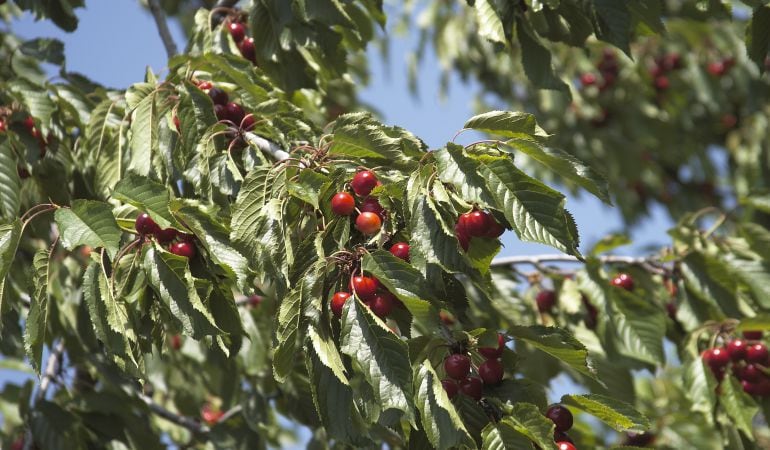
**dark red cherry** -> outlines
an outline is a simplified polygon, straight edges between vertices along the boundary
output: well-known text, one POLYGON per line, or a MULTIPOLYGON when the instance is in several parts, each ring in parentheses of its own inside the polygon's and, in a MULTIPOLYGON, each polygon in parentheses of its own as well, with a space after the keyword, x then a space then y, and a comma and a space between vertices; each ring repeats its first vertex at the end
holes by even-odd
POLYGON ((390 253, 399 258, 408 262, 409 260, 409 254, 410 246, 405 242, 399 242, 392 245, 390 249, 390 253))
POLYGON ((450 400, 456 396, 459 390, 458 383, 454 380, 446 379, 441 381, 443 387, 446 392, 448 397, 450 400))
POLYGON ((242 107, 237 103, 233 102, 229 102, 225 107, 225 112, 227 119, 234 123, 236 125, 240 125, 241 121, 244 119, 245 113, 242 107))
POLYGON ((481 347, 477 349, 479 353, 487 359, 496 359, 502 356, 505 344, 504 336, 502 334, 498 334, 498 347, 481 347))
POLYGON ((209 90, 208 94, 211 99, 215 105, 220 105, 224 106, 228 103, 229 99, 228 93, 219 88, 213 87, 209 90))
POLYGON ((470 358, 466 355, 462 354, 451 354, 444 360, 444 369, 449 377, 458 380, 462 380, 466 378, 470 372, 471 362, 470 358))
POLYGON ((196 250, 194 245, 190 243, 186 242, 178 242, 173 244, 169 247, 169 251, 174 254, 180 256, 191 258, 196 254, 196 250))
POLYGON ((241 53, 244 58, 250 61, 254 64, 256 64, 256 53, 255 48, 254 39, 250 37, 244 39, 240 42, 238 46, 241 53))
POLYGON ((479 365, 478 370, 479 376, 485 385, 497 385, 502 381, 504 373, 504 368, 500 361, 496 359, 489 359, 479 365))
POLYGON ((237 43, 241 42, 244 39, 246 30, 243 24, 236 22, 231 22, 228 26, 228 30, 234 41, 237 43))
POLYGON ((573 415, 567 408, 562 405, 556 404, 549 407, 546 413, 546 417, 554 423, 556 431, 565 432, 572 428, 573 422, 573 415))
POLYGON ((379 282, 375 279, 377 278, 365 276, 355 276, 351 278, 350 284, 350 288, 362 301, 369 301, 375 297, 379 282))
POLYGON ((159 231, 159 227, 155 221, 146 213, 141 213, 137 218, 135 224, 135 228, 139 235, 152 235, 159 231))
POLYGON ((365 171, 360 171, 355 174, 351 182, 351 186, 356 195, 363 197, 368 196, 377 184, 378 179, 372 171, 364 170, 365 171))
POLYGON ((345 303, 351 296, 351 294, 346 292, 336 292, 333 296, 331 302, 331 309, 333 313, 337 318, 341 317, 343 309, 345 303))
POLYGON ((483 390, 483 384, 481 379, 476 377, 468 377, 460 382, 460 392, 469 397, 477 401, 481 399, 483 390))
POLYGON ((536 299, 537 307, 540 312, 547 312, 551 310, 556 303, 557 298, 555 292, 551 290, 542 290, 537 294, 536 299))

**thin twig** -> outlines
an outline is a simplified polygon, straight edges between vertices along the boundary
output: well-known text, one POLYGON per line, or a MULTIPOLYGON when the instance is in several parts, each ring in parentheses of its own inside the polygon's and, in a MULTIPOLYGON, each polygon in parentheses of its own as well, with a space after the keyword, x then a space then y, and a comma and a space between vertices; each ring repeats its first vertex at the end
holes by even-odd
POLYGON ((158 28, 158 32, 164 45, 169 59, 173 57, 178 53, 177 48, 169 29, 165 14, 160 5, 159 0, 148 0, 148 5, 158 28))
POLYGON ((242 406, 240 405, 236 405, 224 413, 217 421, 217 423, 221 423, 226 421, 233 417, 234 416, 241 413, 242 411, 242 406))
POLYGON ((253 145, 262 151, 270 155, 274 160, 279 161, 285 160, 290 157, 289 153, 282 149, 276 144, 251 132, 246 132, 243 134, 245 139, 249 144, 253 145))
MULTIPOLYGON (((58 374, 60 370, 61 359, 64 349, 64 342, 60 340, 50 354, 47 361, 46 367, 37 392, 35 396, 33 407, 45 398, 49 386, 58 374)), ((25 437, 23 450, 31 450, 34 443, 31 429, 28 428, 25 437)))
POLYGON ((167 420, 183 427, 197 434, 206 434, 210 432, 209 427, 191 418, 177 414, 156 403, 151 397, 140 393, 138 396, 149 408, 154 413, 167 420))

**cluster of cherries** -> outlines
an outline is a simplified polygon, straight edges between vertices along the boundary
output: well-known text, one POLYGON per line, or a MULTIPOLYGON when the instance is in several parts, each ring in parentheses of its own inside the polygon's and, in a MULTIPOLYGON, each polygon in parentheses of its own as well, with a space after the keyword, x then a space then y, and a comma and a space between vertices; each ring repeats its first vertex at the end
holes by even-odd
POLYGON ((716 77, 723 77, 735 64, 737 60, 733 57, 728 57, 713 61, 712 61, 707 64, 706 68, 709 74, 716 77))
MULTIPOLYGON (((367 170, 357 171, 350 183, 350 185, 355 194, 362 200, 358 208, 359 213, 355 221, 355 228, 360 232, 366 236, 372 236, 376 234, 380 231, 385 215, 385 211, 377 199, 368 196, 376 186, 381 185, 374 172, 367 170)), ((334 195, 331 200, 331 209, 333 213, 339 216, 351 216, 356 209, 356 200, 350 193, 343 191, 334 195)))
MULTIPOLYGON (((22 122, 23 127, 30 133, 30 135, 38 141, 39 151, 39 157, 42 158, 46 155, 47 149, 47 141, 36 126, 34 118, 31 116, 27 116, 22 122)), ((20 178, 23 179, 29 178, 30 174, 26 167, 19 165, 17 168, 17 172, 20 178)), ((4 133, 8 130, 8 125, 5 119, 0 119, 0 133, 4 133)))
MULTIPOLYGON (((351 277, 349 285, 350 291, 354 293, 376 315, 382 319, 384 319, 390 314, 394 307, 403 305, 399 299, 398 299, 382 285, 376 277, 363 275, 351 277)), ((339 291, 334 294, 331 301, 331 309, 333 313, 337 318, 341 317, 344 304, 352 296, 350 292, 339 291)))
POLYGON ((504 369, 500 359, 504 350, 505 342, 503 335, 498 334, 498 347, 483 347, 476 349, 486 360, 477 367, 478 376, 471 376, 471 358, 464 352, 452 353, 444 359, 444 369, 448 378, 442 380, 442 385, 450 399, 461 393, 477 401, 481 399, 484 385, 495 386, 503 380, 504 369))
POLYGON ((138 234, 143 237, 150 236, 154 236, 157 241, 162 244, 169 244, 168 250, 175 255, 191 258, 196 255, 195 239, 194 235, 180 232, 172 228, 161 229, 153 219, 146 213, 142 213, 137 218, 135 224, 135 228, 138 234))
POLYGON ((668 77, 668 73, 681 69, 683 65, 681 57, 678 53, 672 52, 655 58, 649 72, 653 80, 653 85, 656 90, 660 92, 668 89, 670 85, 670 81, 668 77))
POLYGON ((576 450, 573 440, 565 433, 573 427, 573 415, 565 406, 558 404, 553 404, 547 410, 545 416, 553 422, 555 426, 554 436, 554 440, 559 450, 576 450))
POLYGON ((710 348, 701 353, 701 358, 720 382, 726 375, 728 366, 731 366, 733 375, 740 380, 744 391, 751 395, 763 397, 770 396, 770 375, 766 372, 770 362, 770 355, 767 347, 764 343, 758 342, 764 334, 760 331, 746 331, 742 334, 745 339, 736 338, 729 341, 725 346, 710 348))
POLYGON ((599 92, 604 91, 612 87, 616 82, 619 71, 619 66, 615 52, 609 49, 605 49, 602 53, 602 57, 598 63, 597 68, 601 77, 601 82, 597 75, 591 72, 583 73, 580 77, 580 82, 583 87, 588 87, 598 84, 599 92))
POLYGON ((485 238, 498 238, 504 233, 505 228, 497 222, 493 215, 486 211, 474 209, 473 211, 466 213, 460 215, 455 226, 455 235, 464 251, 468 250, 472 238, 476 237, 485 238))
POLYGON ((247 29, 245 25, 236 19, 231 19, 225 24, 230 35, 236 43, 243 57, 256 65, 256 56, 254 40, 252 37, 247 37, 246 34, 247 29))

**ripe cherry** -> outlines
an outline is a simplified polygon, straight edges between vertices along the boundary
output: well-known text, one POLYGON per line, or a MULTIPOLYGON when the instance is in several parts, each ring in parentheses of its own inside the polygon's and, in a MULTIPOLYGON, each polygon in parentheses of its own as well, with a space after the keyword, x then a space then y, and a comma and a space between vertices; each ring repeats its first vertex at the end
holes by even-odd
POLYGON ((611 284, 614 286, 622 288, 628 291, 633 291, 635 284, 633 279, 630 274, 621 273, 612 279, 611 284))
POLYGON ((204 421, 210 425, 212 425, 219 421, 219 420, 225 413, 219 409, 215 409, 208 403, 202 407, 201 411, 201 415, 204 421))
POLYGON ((762 339, 763 335, 763 331, 743 331, 743 337, 749 340, 758 340, 762 339))
POLYGON ((239 43, 238 47, 241 53, 244 58, 250 61, 254 64, 256 64, 256 53, 255 48, 254 39, 250 37, 244 39, 239 43))
POLYGON ((666 90, 669 88, 670 84, 668 77, 664 76, 660 76, 656 78, 655 77, 654 84, 655 89, 661 91, 666 90))
POLYGON ((762 343, 757 343, 749 346, 746 350, 746 355, 745 359, 748 363, 752 363, 761 365, 766 366, 768 365, 768 357, 769 355, 767 347, 762 343))
POLYGON ((23 121, 23 125, 28 131, 33 132, 31 131, 35 129, 35 121, 33 117, 31 116, 27 116, 23 121))
POLYGON ((498 238, 505 232, 505 228, 500 224, 492 217, 490 215, 489 226, 487 232, 484 237, 493 238, 498 238))
POLYGON ((591 86, 595 84, 597 80, 597 78, 595 74, 591 73, 583 73, 580 77, 580 81, 582 86, 591 86))
POLYGON ((135 224, 135 228, 139 235, 143 236, 146 235, 152 235, 159 231, 159 227, 155 221, 146 213, 141 213, 137 218, 135 224))
POLYGON ((170 347, 174 350, 179 350, 181 347, 182 342, 181 341, 181 336, 177 334, 176 335, 172 335, 170 338, 170 347))
POLYGON ((205 81, 200 81, 197 83, 197 87, 201 90, 206 91, 210 90, 213 86, 213 84, 209 81, 207 81, 203 80, 205 81))
POLYGON ((439 312, 439 317, 442 322, 443 323, 450 326, 454 325, 455 321, 453 317, 449 312, 443 310, 439 312))
POLYGON ((655 435, 651 433, 643 432, 638 433, 634 432, 627 432, 626 439, 624 445, 643 447, 652 444, 655 438, 655 435))
POLYGON ((711 61, 707 67, 707 71, 712 75, 717 77, 721 77, 726 72, 726 68, 722 61, 711 61))
POLYGON ((177 230, 170 228, 162 229, 157 230, 154 234, 157 240, 161 243, 167 243, 172 241, 176 238, 178 234, 177 230))
POLYGON ((455 380, 449 379, 445 379, 441 381, 442 385, 447 394, 447 395, 450 400, 454 398, 457 394, 459 390, 458 384, 455 380))
POLYGON ((346 216, 351 215, 355 208, 355 201, 352 195, 346 192, 339 192, 332 198, 331 203, 331 208, 333 213, 339 216, 346 216))
POLYGON ((181 125, 179 117, 175 114, 173 117, 173 121, 175 128, 177 131, 177 132, 181 133, 181 125))
POLYGON ((395 257, 399 258, 408 262, 409 260, 409 252, 410 248, 409 244, 403 242, 399 242, 392 245, 390 249, 390 253, 394 255, 395 257))
POLYGON ((444 368, 448 376, 457 380, 461 380, 465 379, 470 371, 471 361, 467 355, 454 353, 448 356, 444 362, 444 368))
POLYGON ((237 103, 233 102, 229 102, 225 107, 225 112, 226 118, 235 124, 240 125, 241 121, 244 119, 245 113, 242 107, 237 103))
POLYGON ((366 170, 364 171, 360 171, 355 174, 351 182, 351 186, 356 195, 363 197, 368 196, 377 184, 378 180, 375 174, 371 171, 366 170))
POLYGON ((359 208, 360 212, 369 212, 377 214, 381 219, 384 218, 384 209, 376 198, 370 197, 364 199, 359 208))
POLYGON ((345 303, 351 296, 351 294, 346 292, 336 292, 333 296, 331 302, 331 309, 333 313, 337 318, 341 317, 343 309, 345 303))
POLYGON ((556 296, 553 290, 542 290, 536 295, 536 300, 538 311, 543 312, 547 312, 552 309, 556 302, 556 296))
POLYGON ((375 295, 369 304, 371 311, 376 315, 381 318, 385 318, 389 315, 393 308, 395 303, 393 294, 387 292, 383 292, 375 295))
POLYGON ((263 297, 255 294, 248 297, 248 304, 252 307, 256 307, 260 305, 263 300, 263 297))
POLYGON ((228 30, 234 41, 237 43, 241 42, 245 36, 245 28, 243 24, 236 22, 231 22, 228 26, 228 30))
POLYGON ((739 371, 739 378, 748 382, 755 383, 766 377, 765 373, 755 364, 749 364, 739 371))
POLYGON ((382 225, 382 221, 379 215, 375 213, 369 212, 363 212, 356 217, 355 227, 363 234, 369 236, 377 234, 380 230, 382 225))
POLYGON ((256 122, 255 116, 252 114, 247 114, 239 124, 241 129, 246 131, 250 131, 255 126, 256 122))
POLYGON ((7 125, 5 121, 4 120, 0 120, 0 132, 6 132, 7 130, 7 125))
POLYGON ((573 415, 567 408, 558 404, 550 405, 545 415, 549 419, 555 424, 556 431, 565 432, 572 428, 573 422, 573 415))
POLYGON ((770 396, 770 378, 763 378, 756 382, 742 381, 741 382, 744 391, 750 395, 765 396, 770 396))
POLYGON ((215 105, 221 105, 223 106, 227 104, 229 100, 228 94, 223 90, 219 88, 213 87, 209 90, 208 94, 211 99, 215 105))
POLYGON ((179 242, 171 244, 169 248, 170 252, 176 255, 185 257, 190 258, 194 257, 196 253, 196 249, 194 245, 190 243, 186 242, 179 242))
POLYGON ((23 436, 22 436, 18 438, 11 444, 10 450, 23 450, 24 448, 25 441, 23 436))
POLYGON ((720 371, 729 364, 730 360, 729 352, 722 348, 717 347, 705 350, 701 355, 702 360, 711 368, 714 373, 720 371))
POLYGON ((460 392, 469 397, 477 401, 481 399, 482 396, 483 386, 481 379, 476 377, 468 377, 460 382, 460 392))
POLYGON ((571 443, 567 441, 557 441, 556 444, 558 450, 577 450, 575 446, 571 443))
POLYGON ((485 236, 489 229, 491 218, 488 213, 476 210, 469 213, 462 214, 460 220, 462 221, 466 231, 470 237, 476 237, 485 236))
POLYGON ((487 359, 496 359, 502 356, 505 344, 504 336, 502 334, 498 334, 498 347, 482 347, 478 348, 478 352, 487 359))
POLYGON ((227 113, 225 105, 216 104, 215 106, 214 104, 214 109, 215 115, 218 121, 221 121, 228 120, 227 115, 227 113))
POLYGON ((355 294, 357 296, 364 301, 368 301, 374 298, 379 283, 375 278, 366 276, 353 276, 350 283, 350 288, 355 294))
POLYGON ((478 373, 484 384, 489 385, 497 385, 502 381, 504 373, 504 368, 498 359, 489 359, 478 366, 478 373))
POLYGON ((739 339, 733 339, 728 343, 726 347, 729 354, 732 360, 737 362, 738 361, 745 359, 747 351, 747 344, 745 340, 739 339))

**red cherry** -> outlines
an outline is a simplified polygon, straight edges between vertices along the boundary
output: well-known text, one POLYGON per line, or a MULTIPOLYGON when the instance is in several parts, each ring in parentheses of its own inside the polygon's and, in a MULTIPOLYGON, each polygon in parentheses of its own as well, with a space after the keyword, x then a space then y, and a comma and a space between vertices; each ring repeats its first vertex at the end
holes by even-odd
POLYGON ((201 411, 201 415, 204 421, 210 425, 212 425, 219 421, 219 420, 224 414, 224 412, 218 409, 214 410, 211 405, 207 403, 207 404, 203 406, 201 411))
POLYGON ((384 218, 384 209, 376 198, 370 197, 364 199, 359 208, 360 212, 369 212, 377 214, 381 219, 384 218))
POLYGON ((478 366, 478 373, 484 384, 489 385, 497 385, 502 381, 504 373, 504 368, 498 359, 489 359, 478 366))
POLYGON ((491 218, 488 213, 476 210, 462 215, 465 229, 470 237, 478 237, 485 236, 488 231, 490 226, 491 218))
POLYGON ((758 340, 762 339, 763 335, 763 331, 743 331, 743 337, 750 340, 758 340))
POLYGON ((36 127, 35 121, 33 117, 29 116, 25 118, 23 122, 23 126, 28 129, 28 131, 32 132, 36 127))
POLYGON ((181 241, 189 243, 194 244, 196 240, 196 236, 193 234, 183 233, 179 232, 177 236, 181 241))
POLYGON ((409 244, 403 242, 399 242, 392 245, 390 249, 390 253, 394 255, 395 257, 399 258, 408 262, 409 260, 409 252, 410 248, 409 244))
POLYGON ((205 81, 200 81, 197 83, 197 87, 201 90, 206 91, 210 90, 213 86, 213 84, 209 81, 207 81, 203 80, 205 81))
POLYGON ((255 126, 256 122, 255 116, 252 114, 247 114, 240 123, 240 128, 245 131, 250 131, 255 126))
POLYGON ((173 117, 173 122, 175 127, 177 131, 181 133, 181 125, 179 117, 175 114, 173 117))
POLYGON ((234 41, 237 43, 241 42, 245 36, 245 28, 243 24, 236 22, 231 22, 228 26, 228 30, 234 41))
POLYGON ((453 399, 457 394, 459 390, 459 386, 455 380, 446 379, 441 381, 443 387, 446 392, 449 399, 453 399))
POLYGON ((342 314, 344 304, 351 296, 351 294, 346 292, 336 292, 333 296, 331 302, 331 309, 334 315, 338 318, 340 318, 342 314))
POLYGON ((710 367, 713 372, 716 372, 721 370, 729 364, 730 360, 730 355, 728 351, 722 348, 717 347, 705 350, 701 355, 702 360, 710 367))
POLYGON ((371 300, 369 305, 372 312, 380 318, 384 318, 388 316, 392 310, 394 306, 394 295, 388 292, 384 292, 375 295, 373 299, 371 300))
POLYGON ((481 379, 476 377, 468 377, 460 382, 460 392, 469 397, 477 401, 481 399, 482 396, 483 386, 481 379))
POLYGON ((248 297, 248 302, 250 306, 255 307, 259 306, 261 303, 263 299, 260 295, 250 295, 252 296, 248 297))
POLYGON ((651 433, 643 432, 639 433, 633 432, 628 432, 626 435, 626 439, 624 445, 643 447, 647 446, 653 443, 655 439, 655 435, 651 433))
POLYGON ((726 72, 726 68, 722 61, 712 61, 707 66, 707 70, 710 74, 714 76, 721 77, 726 72))
POLYGON ((227 117, 227 113, 226 108, 224 105, 216 104, 215 106, 214 104, 214 109, 215 115, 218 121, 223 121, 228 119, 227 117))
POLYGON ((465 379, 470 371, 471 361, 467 355, 459 354, 451 354, 444 360, 444 368, 448 376, 457 380, 461 380, 465 379))
POLYGON ((359 298, 364 301, 369 301, 375 297, 379 282, 375 279, 377 278, 365 276, 353 276, 350 283, 350 288, 355 294, 359 298))
POLYGON ((490 347, 481 347, 477 349, 479 353, 487 359, 496 359, 502 356, 505 344, 504 336, 502 334, 498 334, 498 345, 496 348, 490 347))
POLYGON ((170 228, 162 229, 157 230, 154 234, 157 240, 161 243, 167 243, 172 241, 176 238, 178 234, 177 230, 170 228))
POLYGON ((215 105, 221 105, 223 106, 227 104, 229 100, 228 94, 224 90, 214 87, 209 90, 208 94, 211 99, 215 105))
POLYGON ((745 359, 747 351, 747 344, 745 340, 739 339, 734 339, 727 343, 726 347, 729 354, 732 360, 737 362, 738 361, 745 359))
POLYGON ((153 219, 146 213, 141 213, 137 218, 135 224, 135 228, 139 235, 152 235, 159 231, 159 227, 153 219))
POLYGON ((233 102, 229 102, 225 107, 226 118, 238 126, 244 118, 245 113, 242 107, 237 103, 233 102))
POLYGON ((500 224, 492 217, 490 215, 489 226, 487 232, 484 237, 493 238, 498 238, 505 232, 505 228, 500 224))
POLYGON ((574 445, 574 441, 564 432, 556 431, 554 431, 553 438, 554 438, 554 442, 566 442, 570 443, 574 445))
POLYGON ((456 237, 460 246, 464 251, 468 250, 470 242, 470 237, 464 227, 461 220, 456 224, 455 229, 456 237))
POLYGON ((628 291, 633 291, 635 284, 633 279, 630 274, 623 273, 619 273, 616 277, 612 279, 611 284, 614 286, 622 288, 628 291))
POLYGON ((363 197, 368 196, 375 187, 378 181, 376 175, 371 171, 366 170, 364 171, 360 171, 355 174, 351 182, 351 186, 356 195, 363 197))
POLYGON ((766 377, 766 375, 757 365, 753 364, 749 364, 740 371, 738 375, 741 380, 744 380, 752 383, 756 383, 766 377))
POLYGON ((25 442, 24 437, 22 436, 18 438, 11 444, 10 450, 23 450, 25 442))
POLYGON ((445 324, 450 326, 455 324, 454 318, 451 315, 451 314, 443 310, 439 312, 439 317, 441 321, 445 324))
POLYGON ((766 396, 770 395, 770 378, 763 378, 757 382, 750 382, 745 380, 741 381, 742 387, 745 392, 751 395, 762 396, 766 396))
POLYGON ((733 114, 725 114, 721 116, 720 120, 721 124, 724 129, 731 129, 735 127, 738 121, 737 117, 733 114))
POLYGON ((254 64, 256 64, 256 53, 255 48, 254 39, 250 37, 244 39, 239 43, 238 47, 241 53, 244 58, 250 61, 254 64))
POLYGON ((674 70, 682 68, 682 63, 681 56, 677 53, 669 53, 664 56, 663 61, 663 65, 666 70, 674 70))
POLYGON ((556 296, 553 290, 542 290, 536 295, 536 300, 538 311, 543 312, 547 312, 551 310, 556 303, 556 296))
POLYGON ((0 132, 6 132, 7 130, 7 125, 5 121, 4 120, 0 120, 0 132))
POLYGON ((361 212, 356 219, 355 225, 356 229, 360 231, 363 235, 369 236, 377 234, 381 228, 382 224, 382 221, 379 215, 371 212, 361 212))
POLYGON ((174 335, 170 337, 170 345, 173 350, 178 350, 180 349, 182 344, 180 335, 174 335))
POLYGON ((766 366, 768 365, 768 358, 769 354, 766 345, 761 343, 757 343, 749 346, 746 350, 746 355, 745 359, 748 363, 752 363, 761 365, 766 366))
POLYGON ((169 251, 174 254, 180 256, 191 258, 195 256, 196 252, 195 246, 193 244, 186 242, 178 242, 173 244, 169 247, 169 251))
POLYGON ((669 88, 670 84, 668 77, 664 76, 660 76, 656 78, 655 77, 654 84, 655 89, 661 91, 666 90, 669 88))
POLYGON ((591 86, 595 84, 597 80, 597 78, 595 74, 591 73, 585 73, 580 76, 580 81, 582 86, 591 86))
POLYGON ((558 441, 560 442, 556 442, 557 449, 560 450, 577 450, 575 446, 571 443, 567 441, 558 441))
POLYGON ((573 422, 573 415, 566 407, 556 404, 549 407, 545 415, 549 419, 555 424, 555 428, 557 432, 565 432, 572 428, 573 422))
POLYGON ((355 208, 355 201, 352 195, 348 193, 344 192, 339 192, 332 198, 331 203, 331 208, 333 213, 339 216, 346 216, 351 215, 355 208))

